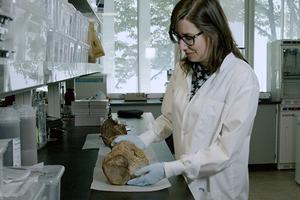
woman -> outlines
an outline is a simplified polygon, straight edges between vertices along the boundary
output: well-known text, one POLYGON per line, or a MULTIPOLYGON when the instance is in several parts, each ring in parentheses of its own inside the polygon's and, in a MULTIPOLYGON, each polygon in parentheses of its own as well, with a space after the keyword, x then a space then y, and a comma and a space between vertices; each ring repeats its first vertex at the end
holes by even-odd
POLYGON ((149 130, 139 136, 119 136, 113 143, 118 143, 123 140, 128 140, 145 149, 150 143, 161 141, 173 133, 175 155, 176 161, 152 164, 136 171, 137 178, 130 180, 127 184, 136 185, 146 185, 153 184, 164 178, 182 174, 186 179, 195 199, 232 200, 248 200, 248 161, 250 137, 258 103, 259 86, 256 76, 239 51, 233 38, 226 18, 218 0, 181 0, 176 5, 172 13, 169 32, 171 40, 177 43, 179 48, 185 56, 175 68, 165 94, 162 106, 162 115, 157 118, 149 130))

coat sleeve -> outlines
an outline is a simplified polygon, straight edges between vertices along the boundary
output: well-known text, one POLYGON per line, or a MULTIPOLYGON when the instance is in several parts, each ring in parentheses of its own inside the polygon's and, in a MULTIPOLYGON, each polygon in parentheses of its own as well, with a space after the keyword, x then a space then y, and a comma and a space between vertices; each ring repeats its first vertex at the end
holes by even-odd
POLYGON ((174 89, 173 86, 175 82, 176 77, 180 70, 180 66, 177 64, 175 67, 174 72, 171 77, 166 89, 166 90, 162 104, 161 112, 162 114, 153 122, 148 126, 146 132, 142 133, 139 137, 144 143, 147 146, 153 142, 159 142, 163 140, 172 134, 172 109, 173 93, 174 89))
POLYGON ((250 137, 253 123, 255 117, 258 104, 258 100, 259 88, 257 79, 253 71, 247 75, 239 75, 236 82, 231 86, 229 94, 225 104, 224 110, 222 116, 221 133, 215 133, 216 137, 208 148, 200 150, 194 154, 184 155, 177 161, 169 162, 164 163, 167 178, 176 175, 183 174, 191 179, 195 179, 209 176, 215 174, 229 166, 233 160, 237 158, 241 149, 249 148, 246 141, 250 141, 250 137))

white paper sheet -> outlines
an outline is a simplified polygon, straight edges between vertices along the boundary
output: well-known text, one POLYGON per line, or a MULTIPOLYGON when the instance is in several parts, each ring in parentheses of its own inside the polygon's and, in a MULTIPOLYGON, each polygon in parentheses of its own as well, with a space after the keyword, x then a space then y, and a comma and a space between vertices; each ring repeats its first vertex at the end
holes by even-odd
POLYGON ((88 134, 86 137, 86 139, 84 144, 82 148, 83 150, 86 149, 99 149, 101 147, 106 147, 102 140, 100 136, 100 133, 95 133, 97 134, 88 134))
POLYGON ((169 183, 168 179, 164 179, 154 185, 146 186, 135 186, 121 185, 123 186, 112 185, 109 183, 108 182, 103 172, 101 167, 97 167, 97 165, 94 169, 93 181, 91 185, 91 189, 102 191, 106 191, 123 192, 148 192, 161 190, 167 188, 171 186, 170 181, 169 183))
MULTIPOLYGON (((111 185, 107 180, 107 179, 104 174, 101 165, 102 167, 102 161, 105 155, 109 153, 110 152, 110 148, 106 147, 104 148, 100 148, 98 154, 98 158, 95 165, 93 176, 93 181, 90 188, 95 190, 104 191, 125 192, 148 192, 161 190, 166 188, 171 187, 171 185, 168 179, 164 179, 157 183, 153 185, 145 186, 134 186, 124 185, 120 186, 116 185, 111 185)), ((154 163, 156 161, 154 152, 150 149, 146 149, 145 153, 150 163, 154 163)))

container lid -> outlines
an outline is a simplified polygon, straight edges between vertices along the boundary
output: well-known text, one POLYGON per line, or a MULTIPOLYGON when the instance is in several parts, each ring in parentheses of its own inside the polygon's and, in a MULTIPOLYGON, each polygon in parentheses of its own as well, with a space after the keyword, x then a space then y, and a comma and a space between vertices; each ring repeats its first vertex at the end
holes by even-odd
POLYGON ((0 122, 1 124, 8 123, 16 123, 20 122, 20 114, 12 107, 0 107, 0 122))
POLYGON ((26 118, 35 117, 36 113, 33 107, 29 105, 25 105, 26 104, 22 105, 14 105, 14 108, 19 112, 20 116, 20 118, 26 118))

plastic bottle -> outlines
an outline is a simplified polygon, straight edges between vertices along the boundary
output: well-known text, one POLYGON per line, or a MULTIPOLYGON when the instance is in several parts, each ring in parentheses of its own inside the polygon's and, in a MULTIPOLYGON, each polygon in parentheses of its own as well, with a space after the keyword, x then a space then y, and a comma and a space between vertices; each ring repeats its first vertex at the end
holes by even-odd
POLYGON ((24 166, 33 165, 37 163, 37 146, 35 133, 36 131, 36 113, 32 106, 28 105, 18 105, 14 108, 19 112, 20 116, 20 130, 21 150, 21 165, 24 166))

